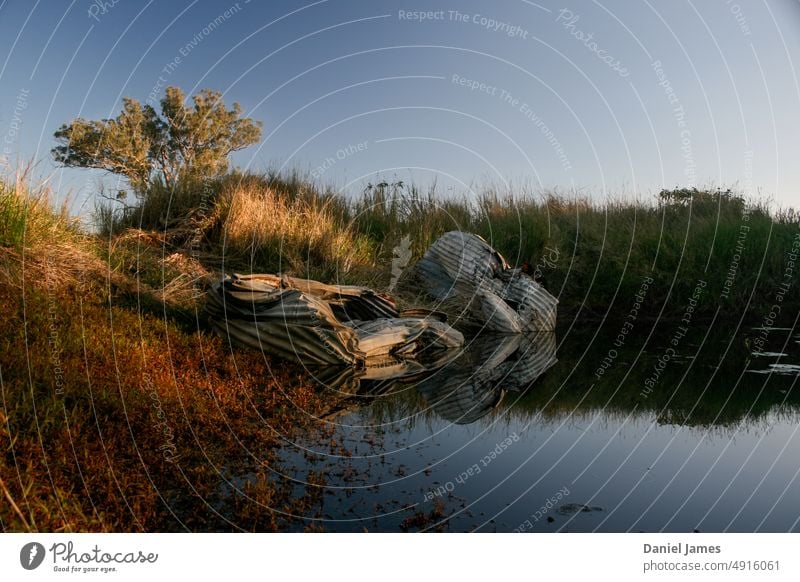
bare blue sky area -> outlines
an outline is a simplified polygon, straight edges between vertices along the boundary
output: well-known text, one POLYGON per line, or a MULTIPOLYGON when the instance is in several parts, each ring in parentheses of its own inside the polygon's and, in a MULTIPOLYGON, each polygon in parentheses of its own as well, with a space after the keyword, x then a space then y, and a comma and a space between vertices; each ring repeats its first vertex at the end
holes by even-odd
POLYGON ((258 171, 283 166, 310 172, 321 181, 355 193, 377 177, 438 184, 440 192, 460 192, 488 183, 579 192, 602 199, 607 196, 650 197, 666 186, 736 186, 750 194, 762 193, 784 206, 800 202, 800 5, 796 0, 687 2, 680 0, 530 2, 526 0, 413 2, 350 0, 235 2, 102 1, 76 0, 71 2, 0 0, 0 154, 7 172, 20 160, 38 160, 37 173, 49 177, 62 195, 70 191, 76 207, 90 203, 100 181, 117 188, 114 179, 97 172, 57 169, 49 156, 56 127, 77 116, 96 118, 116 116, 124 95, 156 103, 167 85, 178 85, 188 92, 209 87, 240 103, 248 115, 265 122, 263 143, 235 154, 235 164, 258 171))

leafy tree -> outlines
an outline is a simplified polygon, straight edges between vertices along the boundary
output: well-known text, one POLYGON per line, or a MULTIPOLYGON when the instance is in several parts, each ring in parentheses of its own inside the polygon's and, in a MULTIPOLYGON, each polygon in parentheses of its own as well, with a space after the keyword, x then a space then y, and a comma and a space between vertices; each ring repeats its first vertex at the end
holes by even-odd
POLYGON ((262 123, 248 118, 242 118, 240 104, 234 103, 232 109, 227 109, 219 92, 206 89, 192 98, 193 105, 186 105, 185 93, 179 87, 168 87, 160 103, 161 111, 160 115, 149 105, 143 105, 134 99, 124 97, 122 112, 115 119, 89 120, 78 118, 60 127, 54 134, 58 144, 52 151, 55 160, 64 166, 100 169, 125 176, 138 194, 144 194, 155 181, 162 181, 170 189, 183 177, 216 177, 228 171, 228 154, 256 143, 261 137, 262 123))

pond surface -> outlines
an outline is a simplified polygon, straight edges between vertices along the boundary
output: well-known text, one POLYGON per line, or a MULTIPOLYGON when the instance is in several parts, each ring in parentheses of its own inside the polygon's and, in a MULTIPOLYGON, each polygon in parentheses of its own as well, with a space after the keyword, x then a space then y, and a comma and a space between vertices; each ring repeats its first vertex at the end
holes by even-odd
POLYGON ((619 334, 619 330, 569 330, 525 338, 477 338, 463 353, 432 370, 388 369, 359 379, 348 373, 330 373, 319 379, 331 396, 331 410, 317 421, 318 431, 286 446, 276 469, 302 489, 310 473, 324 480, 321 506, 293 526, 298 530, 312 523, 328 531, 649 531, 800 531, 800 398, 796 387, 800 365, 800 335, 791 329, 746 329, 736 333, 694 331, 697 336, 676 334, 677 326, 669 323, 651 327, 645 335, 619 334))

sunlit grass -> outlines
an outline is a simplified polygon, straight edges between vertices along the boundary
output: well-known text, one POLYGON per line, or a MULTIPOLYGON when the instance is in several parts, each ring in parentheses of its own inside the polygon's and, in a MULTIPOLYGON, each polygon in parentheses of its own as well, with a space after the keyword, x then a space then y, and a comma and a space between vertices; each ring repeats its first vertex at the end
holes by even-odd
POLYGON ((314 502, 291 484, 273 480, 260 481, 254 488, 240 478, 270 464, 281 437, 299 429, 320 406, 314 383, 296 371, 288 371, 257 352, 232 350, 224 340, 208 332, 203 321, 195 318, 196 302, 178 293, 176 281, 190 280, 185 287, 199 292, 197 265, 180 253, 165 253, 165 238, 130 229, 110 241, 80 233, 71 220, 45 203, 45 196, 29 197, 30 188, 4 184, 0 219, 7 226, 0 254, 0 437, 0 522, 5 531, 91 531, 272 530, 285 528, 284 512, 305 513, 314 502))
POLYGON ((77 221, 69 216, 66 203, 57 209, 53 205, 53 194, 46 185, 31 186, 26 171, 22 170, 16 177, 0 181, 0 246, 12 248, 18 251, 39 246, 73 242, 78 235, 77 221))
POLYGON ((169 195, 159 186, 136 207, 104 225, 103 233, 119 232, 132 226, 161 231, 176 249, 185 249, 191 240, 228 270, 275 272, 388 288, 397 247, 408 239, 414 262, 444 231, 463 230, 480 234, 514 265, 535 271, 549 291, 559 296, 561 313, 579 313, 588 318, 625 310, 645 277, 656 281, 644 302, 654 315, 680 316, 681 304, 700 280, 707 282, 708 300, 699 309, 709 317, 716 308, 759 310, 783 274, 786 253, 792 249, 800 220, 794 209, 779 209, 771 214, 762 200, 748 200, 735 193, 686 189, 664 192, 660 195, 597 200, 571 193, 504 191, 489 186, 473 196, 440 196, 434 188, 424 191, 403 182, 370 184, 359 196, 349 197, 318 185, 295 173, 268 175, 234 174, 201 186, 180 185, 169 195))

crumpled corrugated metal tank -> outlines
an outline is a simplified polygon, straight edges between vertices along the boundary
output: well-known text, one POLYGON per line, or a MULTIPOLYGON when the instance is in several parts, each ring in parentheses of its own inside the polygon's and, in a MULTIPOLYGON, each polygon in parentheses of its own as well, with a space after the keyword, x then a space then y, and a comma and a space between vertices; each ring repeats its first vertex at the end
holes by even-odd
POLYGON ((518 269, 512 269, 503 256, 478 235, 452 230, 436 240, 412 269, 402 284, 405 289, 421 289, 438 302, 436 308, 448 313, 454 326, 477 327, 487 331, 507 334, 555 330, 558 300, 530 277, 518 269))
POLYGON ((429 312, 418 312, 419 317, 401 317, 392 299, 365 287, 329 285, 315 281, 271 274, 229 275, 211 287, 206 308, 211 324, 217 332, 235 343, 251 347, 309 366, 343 364, 363 366, 384 365, 387 358, 400 360, 414 357, 417 352, 460 348, 464 342, 463 335, 436 317, 426 316, 429 312))

